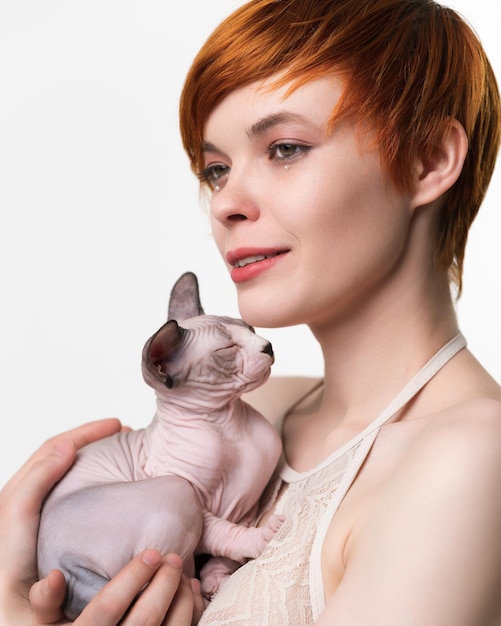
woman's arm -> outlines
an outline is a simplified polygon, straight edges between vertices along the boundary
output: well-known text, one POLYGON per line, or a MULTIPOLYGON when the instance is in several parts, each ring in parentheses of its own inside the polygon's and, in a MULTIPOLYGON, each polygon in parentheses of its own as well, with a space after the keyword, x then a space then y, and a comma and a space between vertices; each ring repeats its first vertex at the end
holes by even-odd
MULTIPOLYGON (((73 463, 78 449, 86 444, 119 431, 121 427, 119 420, 110 419, 87 424, 50 439, 29 459, 0 492, 0 552, 2 559, 0 574, 0 623, 33 626, 37 624, 69 624, 62 616, 60 605, 65 592, 65 581, 60 572, 53 571, 47 579, 34 584, 31 594, 33 609, 30 603, 30 589, 37 579, 36 546, 40 511, 46 495, 73 463)), ((181 574, 179 558, 174 555, 161 559, 159 554, 150 550, 131 561, 103 590, 75 623, 84 626, 115 626, 128 609, 130 604, 146 583, 150 583, 122 624, 192 624, 192 615, 196 623, 202 611, 202 603, 197 584, 184 578, 181 574)))

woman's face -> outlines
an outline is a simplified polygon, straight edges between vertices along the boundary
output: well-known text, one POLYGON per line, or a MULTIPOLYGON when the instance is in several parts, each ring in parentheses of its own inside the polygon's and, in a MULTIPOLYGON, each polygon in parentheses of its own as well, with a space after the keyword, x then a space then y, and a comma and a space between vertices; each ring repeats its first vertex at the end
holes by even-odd
POLYGON ((311 81, 286 96, 287 87, 271 90, 262 89, 263 83, 249 85, 231 93, 211 112, 205 128, 205 168, 201 176, 213 189, 210 208, 214 237, 237 288, 241 315, 249 323, 263 328, 305 323, 312 326, 332 323, 337 316, 353 313, 353 307, 362 306, 390 277, 403 252, 412 211, 408 196, 397 192, 382 172, 379 154, 368 133, 361 133, 348 119, 329 129, 329 119, 341 93, 342 84, 339 78, 330 77, 311 81))

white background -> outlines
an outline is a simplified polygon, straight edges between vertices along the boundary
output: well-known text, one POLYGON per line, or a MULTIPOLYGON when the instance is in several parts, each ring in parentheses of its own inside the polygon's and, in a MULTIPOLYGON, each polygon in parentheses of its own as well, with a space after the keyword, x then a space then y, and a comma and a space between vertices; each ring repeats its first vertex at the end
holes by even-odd
MULTIPOLYGON (((169 290, 177 277, 188 269, 199 275, 206 312, 238 315, 233 287, 212 243, 205 211, 199 203, 197 185, 180 144, 177 122, 178 97, 191 60, 213 27, 241 2, 235 0, 0 0, 0 486, 44 438, 87 420, 115 415, 134 427, 147 424, 154 411, 153 393, 142 381, 139 356, 145 340, 164 321, 169 290)), ((461 325, 476 356, 501 381, 500 290, 501 172, 499 166, 469 241, 464 293, 458 309, 461 325)), ((320 355, 304 328, 264 332, 273 342, 278 357, 273 373, 321 375, 320 355)), ((500 6, 499 0, 456 0, 449 4, 467 16, 483 40, 497 74, 501 79, 500 6)))

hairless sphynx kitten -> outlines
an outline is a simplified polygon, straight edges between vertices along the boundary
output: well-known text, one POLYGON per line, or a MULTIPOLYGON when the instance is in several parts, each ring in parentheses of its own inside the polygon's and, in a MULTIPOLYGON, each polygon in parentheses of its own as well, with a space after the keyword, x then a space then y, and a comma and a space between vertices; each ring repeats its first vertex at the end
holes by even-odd
POLYGON ((146 548, 155 548, 166 554, 174 551, 183 558, 187 575, 194 576, 194 553, 213 554, 202 570, 202 591, 210 598, 225 577, 246 559, 258 556, 282 524, 283 518, 273 515, 264 527, 252 526, 260 496, 272 474, 281 452, 281 443, 278 434, 265 418, 240 399, 240 395, 257 387, 267 381, 274 358, 271 344, 258 336, 242 320, 205 315, 200 304, 197 279, 193 273, 185 273, 176 283, 171 293, 168 320, 147 342, 143 350, 142 367, 145 380, 157 393, 157 410, 153 420, 145 429, 120 433, 88 445, 81 450, 73 467, 49 495, 42 512, 38 544, 39 575, 44 577, 53 568, 61 568, 69 585, 64 612, 73 620, 98 591, 133 557, 146 548))

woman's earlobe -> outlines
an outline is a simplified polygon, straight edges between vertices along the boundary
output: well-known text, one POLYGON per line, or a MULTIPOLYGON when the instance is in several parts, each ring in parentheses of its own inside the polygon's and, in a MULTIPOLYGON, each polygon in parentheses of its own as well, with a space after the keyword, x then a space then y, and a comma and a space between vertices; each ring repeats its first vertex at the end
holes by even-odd
POLYGON ((453 186, 461 174, 468 150, 468 139, 465 131, 461 123, 453 118, 441 144, 436 150, 425 159, 417 162, 414 184, 413 199, 414 207, 426 205, 438 199, 453 186))

